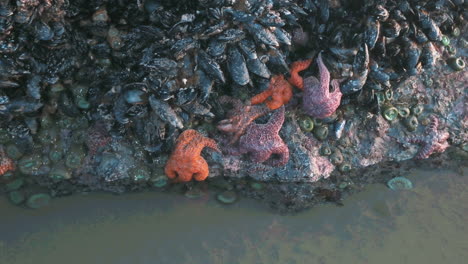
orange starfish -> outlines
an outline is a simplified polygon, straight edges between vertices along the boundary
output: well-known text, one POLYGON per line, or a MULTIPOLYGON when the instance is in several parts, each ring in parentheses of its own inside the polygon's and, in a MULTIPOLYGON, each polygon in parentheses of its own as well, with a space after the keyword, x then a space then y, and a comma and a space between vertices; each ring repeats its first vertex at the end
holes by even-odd
POLYGON ((292 91, 292 87, 290 83, 285 79, 283 75, 276 75, 271 78, 270 83, 268 89, 257 95, 251 98, 251 104, 256 105, 254 104, 259 104, 265 102, 269 109, 273 110, 278 108, 287 103, 291 98, 293 94, 292 91))
POLYGON ((311 65, 312 59, 307 59, 309 60, 299 61, 295 62, 291 64, 290 74, 290 78, 288 79, 289 83, 293 85, 302 90, 304 89, 303 80, 303 79, 298 73, 306 69, 311 65))
POLYGON ((220 152, 219 148, 214 140, 204 136, 195 130, 190 129, 183 132, 177 139, 175 148, 165 166, 165 173, 169 179, 173 179, 177 182, 188 182, 193 178, 198 181, 203 181, 208 177, 209 171, 208 165, 204 158, 200 155, 204 147, 208 147, 216 151, 220 152))
POLYGON ((292 89, 292 85, 293 85, 303 90, 303 84, 302 77, 298 73, 308 67, 312 61, 310 58, 309 60, 294 62, 291 66, 290 73, 291 77, 287 80, 285 79, 283 75, 276 75, 271 78, 270 83, 268 89, 257 95, 251 98, 251 105, 259 104, 265 102, 269 109, 274 110, 289 102, 293 94, 292 89))
POLYGON ((4 175, 6 172, 15 170, 15 165, 12 159, 9 158, 3 150, 3 149, 0 145, 0 176, 4 175))

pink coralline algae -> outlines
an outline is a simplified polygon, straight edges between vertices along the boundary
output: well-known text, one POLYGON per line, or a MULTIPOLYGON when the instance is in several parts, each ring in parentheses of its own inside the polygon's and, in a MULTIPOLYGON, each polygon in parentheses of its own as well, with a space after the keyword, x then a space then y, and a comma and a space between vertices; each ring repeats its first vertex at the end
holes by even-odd
POLYGON ((431 119, 430 123, 426 129, 425 133, 422 135, 413 135, 405 138, 406 141, 410 143, 414 143, 422 146, 418 152, 415 157, 418 159, 424 159, 428 158, 431 154, 436 153, 440 153, 444 152, 447 147, 449 147, 447 140, 449 137, 449 133, 445 131, 438 131, 439 122, 438 118, 433 115, 429 118, 431 119))
POLYGON ((312 76, 306 78, 303 82, 304 89, 303 100, 303 110, 309 115, 316 118, 325 118, 333 114, 340 105, 342 94, 339 88, 339 84, 337 80, 332 80, 331 83, 333 90, 332 92, 329 91, 330 81, 330 74, 322 59, 321 54, 319 54, 317 62, 318 62, 320 80, 312 76))
POLYGON ((240 138, 238 147, 229 151, 232 155, 240 155, 249 153, 253 162, 262 163, 270 159, 271 155, 274 154, 278 156, 278 158, 272 159, 268 163, 273 166, 283 166, 289 161, 289 149, 279 135, 279 133, 284 121, 285 109, 283 105, 279 109, 275 110, 268 123, 264 124, 259 124, 253 123, 247 127, 245 134, 240 138))

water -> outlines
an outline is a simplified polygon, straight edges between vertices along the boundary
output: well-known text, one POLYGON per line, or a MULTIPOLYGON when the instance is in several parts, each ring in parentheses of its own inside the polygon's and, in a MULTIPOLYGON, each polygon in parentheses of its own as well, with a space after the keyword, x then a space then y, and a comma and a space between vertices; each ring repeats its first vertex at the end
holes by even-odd
POLYGON ((231 206, 221 205, 209 197, 193 200, 172 194, 144 193, 116 196, 108 194, 96 194, 68 197, 54 200, 49 208, 38 210, 28 210, 11 206, 4 197, 0 202, 0 263, 16 264, 41 263, 114 263, 270 263, 372 263, 451 264, 466 263, 468 254, 468 169, 464 169, 464 176, 451 171, 433 170, 413 170, 408 177, 414 182, 415 190, 394 192, 382 185, 371 185, 364 191, 345 200, 345 206, 323 205, 296 215, 282 216, 269 211, 263 206, 253 201, 244 199, 231 206))

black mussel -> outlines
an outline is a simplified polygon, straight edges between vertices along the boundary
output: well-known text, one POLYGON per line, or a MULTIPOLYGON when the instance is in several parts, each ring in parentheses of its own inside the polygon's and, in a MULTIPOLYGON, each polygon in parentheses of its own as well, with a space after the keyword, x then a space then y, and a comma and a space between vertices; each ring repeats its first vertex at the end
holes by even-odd
POLYGON ((401 51, 401 47, 398 43, 394 42, 388 44, 386 49, 387 55, 387 56, 392 57, 394 57, 398 55, 401 51))
POLYGON ((70 97, 71 97, 67 92, 63 91, 60 95, 60 99, 58 101, 58 109, 59 109, 66 115, 70 117, 76 117, 80 115, 80 111, 73 101, 70 97))
POLYGON ((209 107, 205 107, 205 106, 201 104, 196 101, 194 101, 189 104, 182 106, 181 107, 185 112, 190 113, 195 115, 204 116, 212 118, 216 116, 211 112, 209 107))
POLYGON ((368 17, 366 25, 366 29, 364 33, 364 40, 370 50, 372 50, 374 47, 378 39, 380 31, 380 22, 374 18, 372 17, 368 17))
POLYGON ((387 20, 383 27, 382 32, 385 37, 391 38, 395 38, 399 36, 401 28, 399 23, 395 20, 394 19, 391 19, 387 20))
POLYGON ((225 54, 226 48, 226 43, 219 41, 215 39, 213 39, 209 41, 206 51, 210 56, 215 57, 219 57, 225 54))
POLYGON ((421 29, 417 28, 416 29, 414 33, 414 36, 417 43, 421 44, 427 42, 428 40, 427 36, 426 35, 421 29))
POLYGON ((149 102, 151 107, 156 114, 164 121, 168 123, 177 128, 181 129, 184 127, 181 119, 171 107, 167 102, 158 99, 153 95, 152 94, 149 98, 149 102))
POLYGON ((353 65, 353 71, 355 74, 359 74, 367 70, 369 65, 370 59, 368 47, 366 43, 362 43, 359 49, 354 58, 353 65))
POLYGON ((259 23, 267 27, 282 27, 286 25, 286 23, 282 20, 280 16, 274 13, 269 13, 259 19, 259 23))
POLYGON ((271 73, 270 72, 267 66, 258 58, 254 59, 248 59, 246 62, 248 70, 253 73, 263 78, 270 78, 271 73))
POLYGON ((257 59, 257 56, 255 42, 252 40, 247 38, 242 40, 241 40, 238 45, 241 50, 246 58, 247 59, 257 59))
POLYGON ((221 21, 214 25, 209 27, 200 34, 200 39, 207 39, 215 35, 219 34, 225 30, 228 26, 228 24, 223 20, 221 20, 221 21))
POLYGON ((216 39, 221 42, 230 43, 238 42, 239 41, 245 38, 245 32, 239 29, 235 29, 231 28, 218 35, 216 39))
POLYGON ((114 101, 113 106, 113 112, 115 120, 121 124, 125 124, 129 123, 129 119, 127 118, 126 114, 128 110, 128 106, 126 103, 125 96, 119 96, 117 100, 114 101))
POLYGON ((401 21, 400 24, 400 36, 404 36, 408 34, 410 31, 410 24, 406 21, 401 21))
POLYGON ((42 103, 38 101, 25 98, 16 98, 14 99, 10 99, 10 102, 5 105, 5 110, 6 112, 11 114, 18 113, 20 114, 25 113, 32 113, 38 111, 43 105, 42 103))
POLYGON ((200 102, 203 103, 207 101, 211 93, 213 86, 214 82, 209 78, 209 76, 204 73, 205 72, 201 70, 197 70, 196 73, 196 74, 198 77, 198 85, 200 89, 200 102))
POLYGON ((42 22, 37 22, 35 25, 34 30, 35 28, 35 33, 36 37, 38 40, 47 41, 51 40, 54 36, 54 31, 46 24, 42 22))
POLYGON ((329 19, 330 15, 330 10, 329 5, 330 5, 328 0, 318 0, 318 6, 320 17, 320 21, 321 19, 322 23, 326 23, 329 19))
POLYGON ((249 33, 259 42, 264 44, 268 46, 276 47, 280 46, 277 39, 274 34, 273 34, 267 29, 256 23, 248 23, 250 24, 245 24, 245 26, 249 33))
MULTIPOLYGON (((266 62, 267 65, 270 70, 271 71, 275 73, 287 74, 289 72, 289 68, 287 63, 286 62, 285 57, 281 51, 272 48, 268 54, 268 58, 266 62)), ((263 55, 261 59, 263 62, 263 55)))
POLYGON ((14 88, 21 87, 19 86, 21 85, 16 82, 5 80, 0 80, 0 88, 14 88))
POLYGON ((273 32, 275 35, 279 43, 282 44, 290 46, 291 44, 291 38, 290 34, 281 28, 278 27, 274 29, 273 32))
POLYGON ((340 89, 343 94, 351 94, 356 92, 362 89, 362 88, 366 82, 368 76, 369 54, 367 44, 363 43, 359 49, 354 59, 353 66, 353 73, 354 73, 353 77, 347 80, 341 85, 340 89))
POLYGON ((228 48, 228 59, 227 63, 231 78, 238 84, 242 86, 248 84, 250 80, 250 78, 245 60, 244 58, 236 46, 232 46, 228 48))
POLYGON ((371 70, 369 74, 369 77, 373 80, 377 81, 378 83, 382 84, 387 87, 390 87, 390 81, 389 83, 390 77, 384 70, 385 69, 380 68, 376 62, 371 62, 370 64, 370 68, 371 70))
POLYGON ((197 93, 195 89, 191 88, 187 88, 183 89, 179 89, 179 90, 176 95, 175 105, 181 106, 187 104, 191 102, 197 97, 197 93))
POLYGON ((384 6, 380 5, 376 5, 373 10, 372 13, 379 21, 383 22, 387 20, 389 16, 389 12, 388 11, 384 6))
POLYGON ((223 71, 221 69, 220 65, 205 52, 203 50, 199 50, 198 54, 198 58, 199 66, 209 75, 219 80, 223 83, 225 83, 225 79, 223 71))
POLYGON ((418 73, 417 64, 418 64, 421 53, 420 49, 416 43, 406 38, 405 43, 405 69, 407 70, 408 74, 412 76, 417 74, 418 73))
POLYGON ((147 116, 148 112, 148 108, 146 104, 135 104, 129 107, 128 108, 126 114, 127 116, 137 118, 141 118, 147 116))
POLYGON ((430 40, 435 41, 441 41, 442 37, 442 34, 438 26, 431 18, 427 12, 423 10, 418 10, 418 14, 419 20, 423 29, 425 30, 427 35, 430 40))
POLYGON ((403 13, 407 15, 410 14, 414 14, 414 12, 412 8, 411 7, 410 3, 408 1, 404 0, 405 1, 399 1, 398 7, 397 8, 403 13))
POLYGON ((393 18, 398 21, 400 22, 402 21, 406 21, 407 19, 406 17, 401 10, 397 9, 394 9, 392 13, 392 18, 393 18))
POLYGON ((239 22, 248 24, 253 23, 253 22, 256 18, 256 17, 252 15, 242 11, 236 10, 232 8, 226 8, 225 10, 224 8, 224 13, 230 14, 232 16, 233 20, 239 22))
POLYGON ((146 67, 155 72, 156 73, 169 78, 174 77, 177 75, 177 62, 167 58, 152 58, 154 59, 143 60, 141 64, 146 67))
POLYGON ((141 104, 146 102, 147 100, 147 94, 145 91, 138 89, 131 89, 126 91, 125 90, 124 97, 126 102, 130 104, 141 104))
POLYGON ((437 59, 440 56, 434 46, 431 42, 428 42, 423 45, 423 46, 421 54, 421 61, 424 68, 429 69, 434 67, 437 59))
POLYGON ((40 76, 38 75, 33 75, 33 76, 29 78, 27 82, 26 89, 27 95, 37 100, 39 100, 41 97, 41 82, 42 80, 40 76))
POLYGON ((350 57, 354 57, 356 55, 357 51, 357 49, 349 48, 351 49, 344 48, 332 47, 329 49, 331 53, 339 59, 343 61, 350 57))
POLYGON ((192 38, 185 38, 179 40, 175 42, 171 49, 175 59, 178 60, 185 56, 186 52, 190 50, 198 48, 199 46, 198 42, 192 38))
POLYGON ((0 105, 4 105, 9 103, 10 102, 10 98, 8 96, 1 93, 0 94, 0 105))

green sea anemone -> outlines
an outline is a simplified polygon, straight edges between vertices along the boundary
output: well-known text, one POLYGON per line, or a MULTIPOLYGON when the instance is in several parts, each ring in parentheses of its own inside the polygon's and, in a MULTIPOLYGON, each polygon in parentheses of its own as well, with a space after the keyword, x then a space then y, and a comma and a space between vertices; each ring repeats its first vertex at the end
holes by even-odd
POLYGON ((404 177, 395 177, 387 182, 387 186, 392 190, 406 190, 414 188, 412 182, 408 179, 404 177))
POLYGON ((443 46, 447 46, 450 45, 450 40, 448 36, 444 35, 443 34, 441 41, 441 44, 442 42, 443 46))
POLYGON ((389 121, 393 121, 397 118, 399 113, 398 111, 399 110, 394 107, 390 105, 383 108, 382 114, 385 119, 389 121))
POLYGON ((162 175, 158 175, 160 176, 153 177, 151 180, 153 186, 159 188, 161 188, 167 185, 168 184, 168 180, 166 176, 162 175))
POLYGON ((398 107, 398 113, 400 117, 405 118, 409 117, 409 116, 411 112, 409 108, 405 107, 398 107))
POLYGON ((314 136, 318 139, 322 141, 326 139, 328 136, 329 131, 327 126, 318 126, 313 130, 314 136))
POLYGON ((414 106, 413 106, 411 110, 412 114, 418 116, 423 113, 424 109, 424 106, 422 104, 418 104, 414 106))
POLYGON ((18 205, 24 202, 25 198, 24 194, 20 191, 12 191, 8 193, 9 200, 15 205, 18 205))
POLYGON ((237 201, 238 197, 236 193, 233 191, 226 191, 219 193, 216 197, 218 201, 224 204, 231 204, 237 201))
POLYGON ((461 58, 450 58, 449 60, 448 58, 448 63, 451 68, 456 71, 460 71, 464 69, 465 67, 465 63, 463 59, 461 58))
POLYGON ((314 122, 311 117, 304 115, 300 117, 299 117, 298 121, 299 125, 302 130, 302 131, 306 132, 310 132, 313 130, 314 126, 314 122))
POLYGON ((43 208, 41 207, 47 206, 50 202, 51 198, 49 194, 45 193, 37 193, 32 195, 27 199, 26 204, 29 208, 34 209, 43 208))
POLYGON ((338 168, 340 172, 345 173, 351 171, 352 167, 350 164, 345 162, 345 163, 340 164, 340 166, 338 168))
POLYGON ((336 149, 331 155, 330 157, 330 161, 335 165, 337 165, 341 164, 344 160, 344 158, 341 152, 342 151, 340 151, 336 149))
POLYGON ((323 156, 328 156, 332 153, 331 148, 327 145, 323 145, 320 149, 320 154, 323 156))
POLYGON ((404 124, 407 129, 411 132, 415 131, 417 128, 419 124, 419 122, 416 116, 412 115, 404 120, 404 124))

